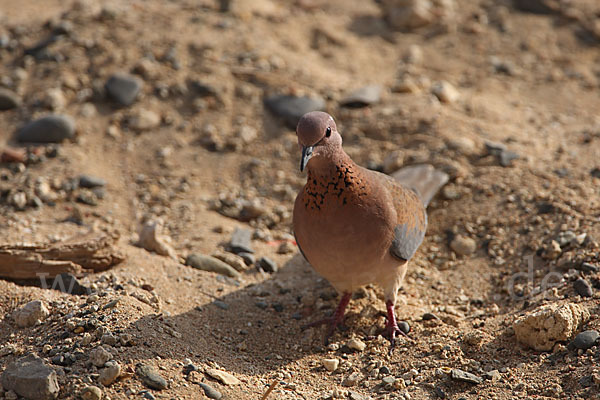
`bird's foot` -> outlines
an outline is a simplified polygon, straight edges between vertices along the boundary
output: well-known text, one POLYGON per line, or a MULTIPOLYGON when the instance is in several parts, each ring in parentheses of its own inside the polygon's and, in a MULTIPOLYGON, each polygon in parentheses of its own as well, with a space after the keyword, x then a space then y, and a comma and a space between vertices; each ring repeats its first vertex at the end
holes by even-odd
POLYGON ((351 293, 344 293, 339 303, 333 316, 312 322, 301 327, 302 330, 313 327, 319 326, 324 324, 328 324, 328 329, 326 334, 324 340, 325 345, 328 345, 329 340, 335 331, 335 330, 342 322, 344 318, 345 310, 349 302, 351 297, 351 293))
POLYGON ((396 343, 396 339, 399 334, 405 337, 409 342, 414 342, 408 335, 408 334, 400 329, 397 324, 394 309, 394 305, 391 300, 386 301, 387 314, 386 331, 388 338, 390 342, 389 354, 391 355, 395 347, 396 343))

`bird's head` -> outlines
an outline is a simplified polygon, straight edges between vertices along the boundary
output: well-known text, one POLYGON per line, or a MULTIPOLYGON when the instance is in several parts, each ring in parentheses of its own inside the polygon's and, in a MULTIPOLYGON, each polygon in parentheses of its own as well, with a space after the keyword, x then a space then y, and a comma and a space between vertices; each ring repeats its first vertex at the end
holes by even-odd
POLYGON ((303 171, 308 164, 309 160, 313 160, 311 164, 317 164, 326 161, 338 152, 341 148, 342 142, 342 138, 337 129, 334 119, 327 113, 318 111, 315 111, 304 114, 301 118, 298 123, 296 131, 299 144, 302 150, 302 155, 300 165, 300 170, 303 171))

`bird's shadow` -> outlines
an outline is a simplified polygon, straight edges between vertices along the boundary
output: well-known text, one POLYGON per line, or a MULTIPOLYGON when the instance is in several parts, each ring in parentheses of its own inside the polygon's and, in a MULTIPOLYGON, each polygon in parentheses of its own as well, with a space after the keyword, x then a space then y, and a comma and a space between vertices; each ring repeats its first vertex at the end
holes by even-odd
POLYGON ((255 375, 267 373, 289 364, 309 354, 323 350, 323 330, 316 328, 301 330, 302 325, 327 311, 316 312, 303 304, 302 298, 308 295, 312 296, 320 291, 332 291, 328 283, 318 276, 300 255, 296 254, 281 268, 267 279, 254 285, 250 285, 213 300, 208 299, 205 303, 180 314, 168 316, 157 314, 144 316, 130 324, 127 331, 140 339, 134 357, 138 359, 169 358, 182 360, 187 357, 198 363, 215 362, 225 370, 242 375, 255 375), (170 336, 170 330, 178 333, 170 336))

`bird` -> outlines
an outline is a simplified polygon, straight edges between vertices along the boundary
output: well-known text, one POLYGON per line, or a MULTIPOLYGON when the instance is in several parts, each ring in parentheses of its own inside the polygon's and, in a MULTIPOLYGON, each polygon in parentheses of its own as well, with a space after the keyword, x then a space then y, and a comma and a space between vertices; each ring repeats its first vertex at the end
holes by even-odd
POLYGON ((332 316, 304 326, 311 327, 325 323, 330 325, 325 337, 326 343, 343 320, 346 308, 354 291, 363 286, 374 283, 380 286, 384 292, 387 317, 385 328, 392 352, 399 334, 407 335, 398 328, 395 310, 399 289, 402 285, 408 265, 424 238, 427 225, 426 207, 434 195, 448 180, 448 175, 428 164, 405 167, 392 176, 364 168, 356 164, 342 148, 342 137, 332 116, 319 110, 303 114, 297 125, 296 131, 298 143, 301 150, 300 171, 307 171, 307 181, 296 197, 293 212, 293 228, 295 239, 301 254, 315 270, 329 282, 341 296, 338 306, 332 316))

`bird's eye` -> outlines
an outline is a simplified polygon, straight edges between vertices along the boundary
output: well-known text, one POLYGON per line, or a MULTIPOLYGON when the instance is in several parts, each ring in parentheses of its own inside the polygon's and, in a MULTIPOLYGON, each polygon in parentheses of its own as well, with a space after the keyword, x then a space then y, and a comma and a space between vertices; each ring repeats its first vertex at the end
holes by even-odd
POLYGON ((326 137, 330 137, 331 133, 331 127, 327 127, 326 132, 326 137))

